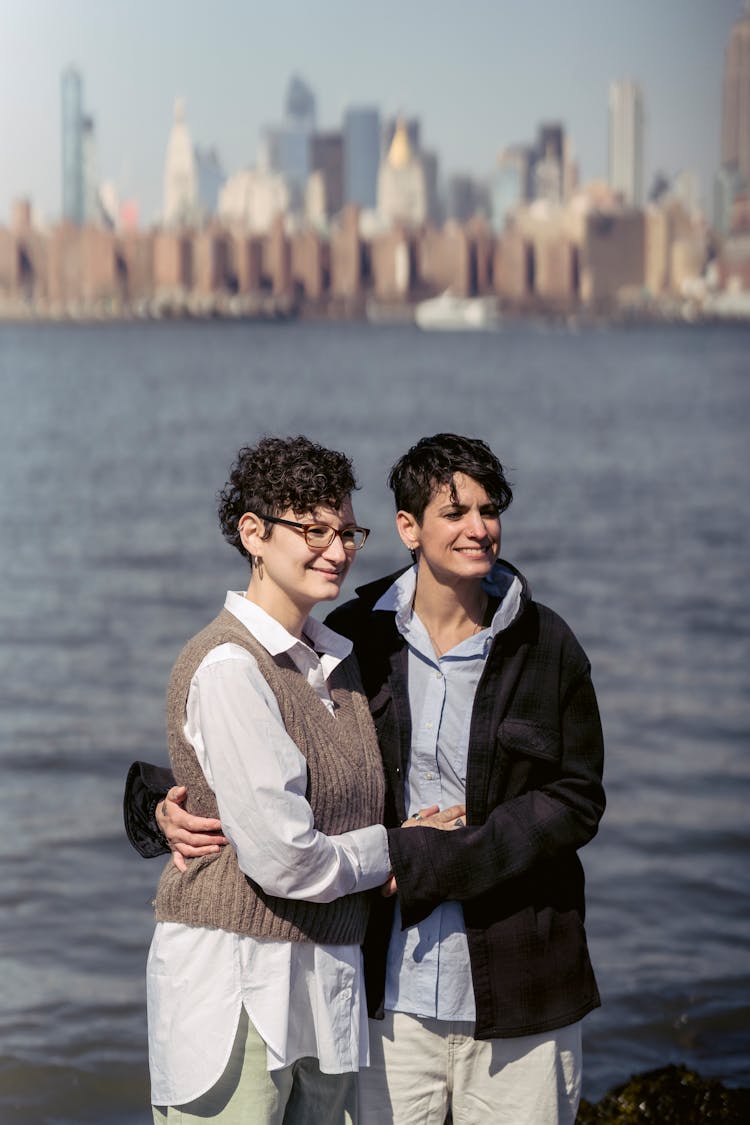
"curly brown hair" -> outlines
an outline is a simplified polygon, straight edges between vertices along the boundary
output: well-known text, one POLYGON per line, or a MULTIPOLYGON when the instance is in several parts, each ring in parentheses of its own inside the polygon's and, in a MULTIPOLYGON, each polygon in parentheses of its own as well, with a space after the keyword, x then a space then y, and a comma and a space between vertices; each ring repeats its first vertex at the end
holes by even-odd
MULTIPOLYGON (((266 435, 255 445, 241 448, 232 467, 228 482, 218 494, 218 512, 223 537, 253 563, 242 542, 238 528, 240 518, 247 512, 277 516, 290 509, 298 515, 309 513, 321 504, 337 509, 358 486, 351 461, 344 453, 328 449, 302 435, 284 438, 266 435)), ((265 539, 271 534, 273 524, 266 523, 265 539)))

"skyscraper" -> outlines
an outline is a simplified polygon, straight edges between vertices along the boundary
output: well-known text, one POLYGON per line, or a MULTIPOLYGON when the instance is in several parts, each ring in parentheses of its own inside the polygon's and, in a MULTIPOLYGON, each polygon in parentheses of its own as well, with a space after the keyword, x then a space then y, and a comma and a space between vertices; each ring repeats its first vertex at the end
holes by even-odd
POLYGON ((418 226, 425 222, 428 212, 427 186, 424 167, 419 156, 413 152, 409 139, 406 123, 401 120, 395 130, 388 154, 381 162, 378 179, 378 197, 377 208, 381 219, 388 227, 397 222, 409 226, 418 226))
POLYGON ((533 164, 533 155, 527 146, 514 145, 505 149, 498 157, 496 167, 491 178, 491 211, 493 228, 497 233, 503 230, 509 215, 530 198, 530 169, 533 164))
POLYGON ((81 74, 71 65, 63 72, 61 80, 62 134, 62 218, 79 226, 85 222, 86 202, 85 161, 84 142, 85 120, 83 109, 83 86, 81 74))
POLYGON ((611 82, 609 93, 609 179, 610 187, 621 195, 624 203, 634 207, 642 207, 644 202, 644 117, 642 93, 639 85, 629 79, 611 82))
POLYGON ((383 127, 381 141, 381 158, 386 155, 390 150, 396 131, 400 129, 405 129, 412 152, 421 153, 421 121, 417 118, 405 118, 399 115, 385 120, 383 127))
POLYGON ((195 157, 197 180, 197 193, 199 209, 203 218, 215 215, 218 210, 219 195, 225 181, 225 178, 219 155, 215 147, 205 148, 195 145, 195 157))
POLYGON ((746 188, 750 187, 750 0, 746 0, 746 13, 734 24, 726 50, 723 91, 722 148, 722 167, 738 172, 746 188))
POLYGON ((99 200, 99 189, 95 123, 91 116, 85 115, 82 121, 82 140, 83 162, 84 192, 84 212, 83 221, 87 224, 100 222, 102 215, 99 200))
POLYGON ((343 176, 344 144, 342 135, 339 131, 315 132, 310 139, 310 161, 311 173, 319 173, 318 180, 323 192, 323 208, 327 218, 339 213, 343 204, 343 176))
POLYGON ((262 142, 264 153, 263 161, 271 171, 281 173, 288 183, 292 201, 291 206, 296 211, 301 209, 307 180, 311 170, 311 138, 316 128, 316 98, 310 86, 299 76, 293 75, 287 88, 284 107, 284 119, 281 125, 265 128, 262 142))
POLYGON ((167 226, 188 225, 197 221, 199 211, 198 194, 198 171, 194 147, 185 119, 184 101, 178 98, 175 103, 173 124, 169 137, 165 161, 164 182, 163 221, 167 226))
POLYGON ((378 169, 380 160, 381 128, 379 110, 374 107, 350 107, 345 111, 343 124, 344 200, 364 208, 376 207, 378 169))

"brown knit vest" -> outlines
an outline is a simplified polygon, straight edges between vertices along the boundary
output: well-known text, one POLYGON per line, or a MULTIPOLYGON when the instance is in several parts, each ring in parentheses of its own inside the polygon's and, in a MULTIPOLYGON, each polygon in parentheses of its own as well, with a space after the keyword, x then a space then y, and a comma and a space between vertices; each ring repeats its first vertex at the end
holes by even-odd
MULTIPOLYGON (((354 656, 348 657, 337 666, 327 684, 336 709, 333 716, 287 655, 271 656, 234 615, 224 609, 213 622, 187 643, 173 669, 167 692, 167 724, 170 758, 177 782, 187 787, 187 810, 196 815, 218 817, 216 799, 183 732, 189 688, 194 673, 209 651, 227 641, 244 647, 256 658, 261 672, 276 697, 286 729, 308 762, 307 798, 312 808, 316 829, 329 836, 380 822, 383 812, 384 782, 379 749, 354 656)), ((368 911, 367 894, 353 894, 322 904, 273 897, 240 871, 234 849, 227 845, 217 854, 188 860, 188 871, 181 875, 170 861, 162 874, 155 903, 157 920, 222 929, 263 938, 349 945, 363 941, 368 911)))

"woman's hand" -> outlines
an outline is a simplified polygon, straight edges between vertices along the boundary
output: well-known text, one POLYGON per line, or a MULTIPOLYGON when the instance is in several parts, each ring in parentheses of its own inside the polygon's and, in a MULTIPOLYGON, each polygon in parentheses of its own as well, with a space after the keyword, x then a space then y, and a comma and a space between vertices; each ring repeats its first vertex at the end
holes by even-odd
POLYGON ((172 862, 182 873, 188 869, 184 857, 193 857, 207 855, 217 852, 229 842, 221 833, 221 822, 214 818, 206 818, 189 814, 181 806, 185 801, 187 793, 185 786, 175 786, 168 791, 164 800, 160 801, 156 809, 156 819, 159 827, 166 839, 172 853, 172 862))
MULTIPOLYGON (((455 805, 441 811, 438 805, 431 805, 412 815, 402 823, 401 828, 428 827, 448 831, 464 827, 466 810, 465 805, 455 805)), ((397 885, 395 877, 392 873, 380 889, 381 895, 387 898, 397 894, 397 885)))
POLYGON ((397 886, 395 877, 391 874, 380 888, 380 895, 385 898, 391 897, 397 893, 397 886))
POLYGON ((466 809, 465 805, 455 805, 443 810, 439 810, 439 806, 433 805, 410 816, 401 826, 402 828, 425 827, 435 828, 446 831, 452 831, 459 828, 465 827, 465 819, 466 809))

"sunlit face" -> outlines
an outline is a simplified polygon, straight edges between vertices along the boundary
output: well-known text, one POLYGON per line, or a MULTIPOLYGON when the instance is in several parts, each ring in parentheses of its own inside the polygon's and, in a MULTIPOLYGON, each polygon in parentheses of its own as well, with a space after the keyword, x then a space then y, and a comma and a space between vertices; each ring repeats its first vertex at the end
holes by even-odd
MULTIPOLYGON (((254 594, 254 598, 264 609, 283 623, 288 618, 290 610, 307 616, 317 602, 336 599, 357 552, 345 550, 341 538, 336 536, 328 547, 319 550, 309 547, 301 530, 280 524, 274 524, 269 538, 261 539, 259 534, 251 534, 248 540, 242 539, 251 554, 262 559, 262 581, 257 581, 254 573, 250 589, 254 594)), ((351 500, 347 498, 337 510, 321 504, 311 512, 299 513, 290 509, 280 514, 281 518, 301 523, 323 522, 339 530, 356 526, 351 500)))
POLYGON ((427 568, 440 581, 451 582, 483 578, 489 571, 499 552, 501 537, 500 517, 497 505, 490 499, 485 490, 476 480, 459 472, 453 477, 454 497, 449 484, 441 486, 434 494, 425 509, 421 525, 409 513, 398 512, 397 525, 403 542, 412 550, 416 550, 420 568, 427 568))

